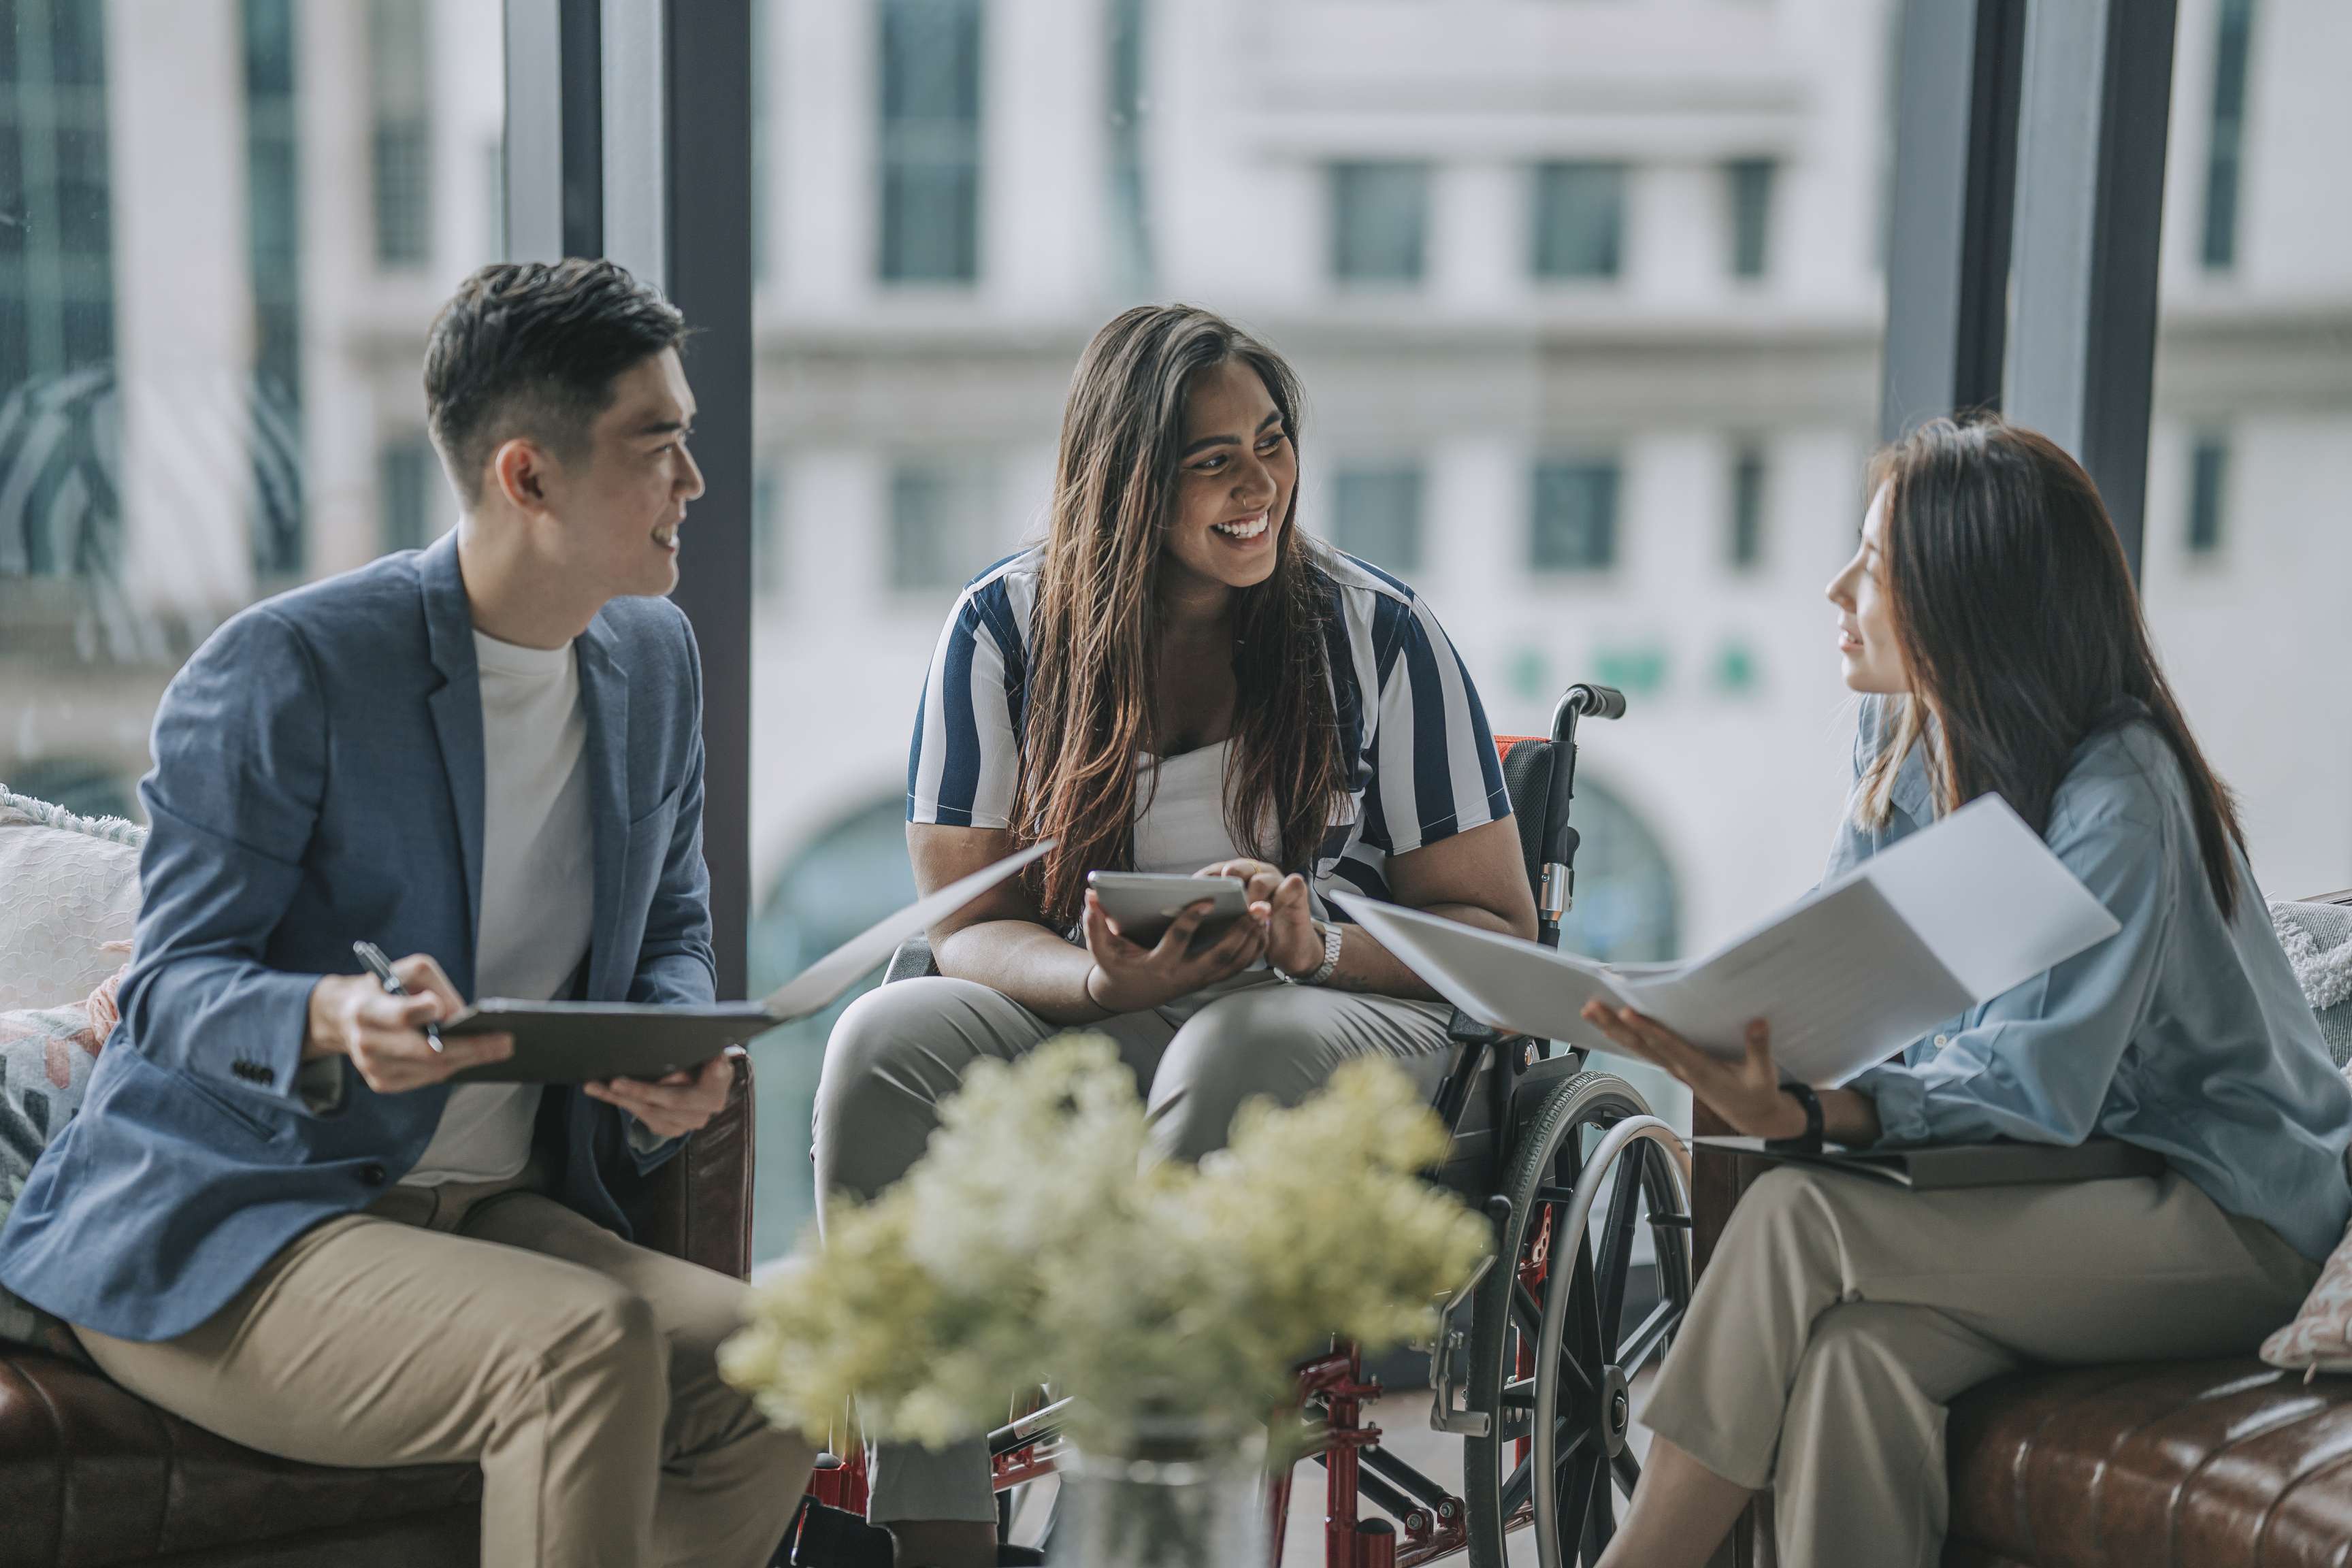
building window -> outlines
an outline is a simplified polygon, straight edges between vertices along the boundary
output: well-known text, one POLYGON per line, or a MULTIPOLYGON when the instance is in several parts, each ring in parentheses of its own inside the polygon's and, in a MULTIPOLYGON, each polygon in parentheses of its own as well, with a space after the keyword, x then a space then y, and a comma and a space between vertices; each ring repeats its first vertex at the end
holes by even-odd
POLYGON ((0 17, 0 398, 35 381, 47 382, 110 361, 114 348, 107 95, 102 7, 83 0, 15 0, 11 15, 0 17))
POLYGON ((437 535, 436 502, 439 495, 440 471, 436 454, 425 437, 418 435, 389 441, 380 453, 380 545, 384 552, 423 548, 437 535))
POLYGON ((982 464, 907 463, 896 467, 891 474, 889 585, 901 591, 956 587, 971 578, 995 556, 1000 541, 995 521, 993 474, 982 464))
POLYGON ((1765 277, 1768 266, 1769 220, 1776 166, 1771 160, 1738 160, 1727 165, 1731 237, 1730 271, 1735 278, 1752 279, 1765 277))
POLYGON ((978 279, 981 159, 981 58, 982 15, 980 0, 884 0, 880 9, 881 219, 878 272, 884 282, 969 283, 978 279))
POLYGON ((2235 265, 2252 0, 2221 0, 2211 93, 2210 128, 2207 163, 2201 257, 2207 269, 2224 270, 2235 265))
POLYGON ((1540 279, 1615 279, 1621 272, 1626 172, 1622 164, 1600 163, 1560 163, 1539 165, 1536 171, 1532 269, 1540 279))
POLYGON ((372 164, 376 260, 382 268, 399 268, 420 267, 430 261, 431 216, 430 69, 425 0, 371 0, 368 11, 371 73, 372 164))
POLYGON ((1746 446, 1736 455, 1731 470, 1728 545, 1728 560, 1735 570, 1748 572, 1761 563, 1766 462, 1761 449, 1746 446))
POLYGON ((1344 283, 1417 283, 1424 274, 1429 172, 1424 164, 1405 163, 1351 163, 1332 165, 1330 174, 1332 242, 1331 267, 1334 279, 1344 283))
POLYGON ((242 0, 241 19, 247 177, 247 258, 257 326, 253 377, 255 488, 250 529, 254 570, 264 580, 299 578, 305 564, 300 453, 302 413, 299 196, 299 165, 294 7, 291 0, 242 0))
POLYGON ((1124 296, 1139 298, 1149 291, 1153 272, 1143 145, 1148 0, 1109 0, 1110 52, 1108 119, 1110 131, 1110 234, 1115 287, 1124 296))
POLYGON ((1338 473, 1333 541, 1347 552, 1394 572, 1410 573, 1419 569, 1423 477, 1418 468, 1346 468, 1338 473))
POLYGON ((2225 536, 2229 447, 2224 437, 2210 434, 2197 438, 2192 450, 2187 544, 2190 555, 2209 558, 2221 551, 2225 536))
POLYGON ((1593 572, 1609 570, 1615 563, 1620 469, 1614 460, 1541 463, 1534 474, 1530 564, 1535 570, 1548 572, 1593 572))

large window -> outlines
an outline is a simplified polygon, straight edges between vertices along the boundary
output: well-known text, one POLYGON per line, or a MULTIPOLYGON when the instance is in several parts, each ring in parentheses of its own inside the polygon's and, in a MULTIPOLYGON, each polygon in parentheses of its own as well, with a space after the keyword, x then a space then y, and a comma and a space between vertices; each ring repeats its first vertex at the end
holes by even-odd
MULTIPOLYGON (((906 883, 900 801, 919 690, 960 583, 1047 527, 1062 405, 1080 347, 1115 312, 1142 299, 1194 302, 1239 319, 1291 360, 1306 387, 1299 513, 1308 528, 1413 584, 1451 632, 1498 730, 1540 733, 1570 681, 1611 679, 1633 698, 1626 720, 1588 727, 1580 773, 1580 942, 1628 956, 1704 950, 1812 883, 1847 782, 1846 697, 1822 636, 1822 587, 1851 550, 1877 416, 1881 203, 1893 0, 1711 6, 1696 30, 1685 6, 1469 0, 1377 5, 1157 0, 759 2, 764 259, 755 305, 762 561, 754 621, 752 878, 755 906, 836 909, 841 930, 886 912, 906 883), (921 247, 876 236, 954 235, 950 264, 903 260, 921 247), (1752 259, 1769 287, 1738 286, 1752 259)), ((823 1031, 805 1027, 761 1045, 761 1248, 775 1257, 808 1211, 807 1123, 823 1031)), ((752 967, 778 976, 817 939, 768 923, 752 967)))
POLYGON ((2352 626, 2344 614, 2344 584, 2352 581, 2352 248, 2344 222, 2352 210, 2352 98, 2343 88, 2352 54, 2352 8, 2290 0, 2180 0, 2159 283, 2159 325, 2142 558, 2145 605, 2168 672, 2209 761, 2238 795, 2254 873, 2266 896, 2284 899, 2352 885, 2352 812, 2343 783, 2352 763, 2352 626))
POLYGON ((180 661, 223 620, 257 597, 438 534, 455 515, 449 489, 423 436, 421 356, 432 310, 461 275, 496 255, 499 193, 494 163, 468 158, 443 189, 421 181, 433 145, 495 146, 503 113, 501 29, 480 26, 478 0, 252 0, 131 5, 97 0, 19 0, 0 9, 0 782, 81 808, 133 814, 154 704, 180 661))

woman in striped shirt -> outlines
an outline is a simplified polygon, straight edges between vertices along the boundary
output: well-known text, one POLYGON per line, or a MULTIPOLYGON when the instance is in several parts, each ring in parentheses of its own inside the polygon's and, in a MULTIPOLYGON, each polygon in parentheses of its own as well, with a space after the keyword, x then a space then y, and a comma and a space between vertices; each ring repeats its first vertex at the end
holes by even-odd
MULTIPOLYGON (((1274 352, 1207 311, 1140 306, 1104 327, 1081 359, 1065 415, 1048 540, 980 575, 960 596, 940 641, 916 722, 908 784, 908 840, 919 885, 935 889, 1033 841, 1058 841, 1035 871, 931 932, 940 976, 875 991, 845 1014, 830 1040, 817 1104, 815 1163, 821 1195, 873 1194, 917 1160, 966 1066, 982 1057, 1014 1058, 1066 1026, 1088 1026, 1112 1037, 1144 1086, 1159 1146, 1187 1159, 1221 1146, 1238 1104, 1255 1095, 1295 1103, 1351 1056, 1391 1056, 1435 1084, 1448 1013, 1425 985, 1321 898, 1339 886, 1493 930, 1531 937, 1536 915, 1495 747, 1475 689, 1432 612, 1404 584, 1303 536, 1295 528, 1298 384, 1274 352), (1197 905, 1150 947, 1125 939, 1085 885, 1089 869, 1238 875, 1248 883, 1249 914, 1194 952, 1197 905)), ((977 1443, 940 1453, 886 1447, 876 1456, 870 1517, 899 1536, 899 1562, 956 1568, 995 1562, 985 1450, 977 1443)))

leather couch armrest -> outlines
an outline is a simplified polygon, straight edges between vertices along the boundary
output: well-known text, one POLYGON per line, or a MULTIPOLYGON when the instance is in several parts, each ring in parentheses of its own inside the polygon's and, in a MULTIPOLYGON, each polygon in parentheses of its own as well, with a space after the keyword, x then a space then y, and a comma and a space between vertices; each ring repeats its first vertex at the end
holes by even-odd
POLYGON ((686 1149, 650 1175, 629 1212, 636 1240, 641 1244, 740 1279, 748 1278, 751 1267, 755 1150, 751 1061, 748 1055, 738 1057, 735 1079, 727 1108, 688 1141, 686 1149))

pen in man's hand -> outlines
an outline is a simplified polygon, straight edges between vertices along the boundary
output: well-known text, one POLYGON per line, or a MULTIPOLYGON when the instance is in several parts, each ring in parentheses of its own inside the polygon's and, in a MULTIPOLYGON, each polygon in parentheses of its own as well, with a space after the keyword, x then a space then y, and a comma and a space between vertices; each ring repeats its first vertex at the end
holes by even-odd
MULTIPOLYGON (((399 979, 383 952, 372 942, 362 940, 352 943, 353 952, 373 975, 384 992, 394 996, 405 996, 411 994, 399 979)), ((443 1052, 444 1047, 436 1023, 427 1021, 424 1026, 424 1032, 432 1051, 438 1055, 443 1052)))

